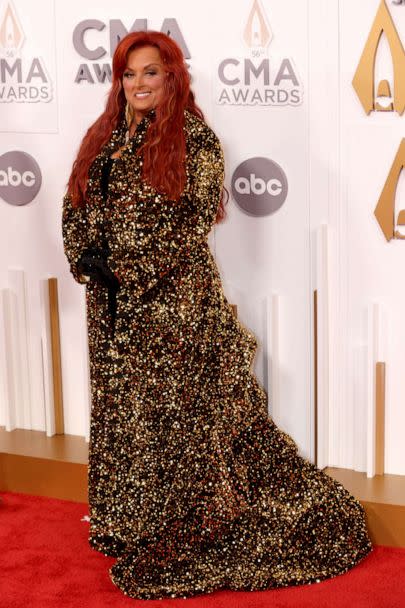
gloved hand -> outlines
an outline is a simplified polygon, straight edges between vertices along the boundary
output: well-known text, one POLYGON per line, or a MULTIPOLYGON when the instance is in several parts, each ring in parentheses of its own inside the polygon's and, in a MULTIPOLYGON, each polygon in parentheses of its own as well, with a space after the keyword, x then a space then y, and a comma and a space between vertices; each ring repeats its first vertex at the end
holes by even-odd
POLYGON ((104 286, 114 290, 119 290, 119 283, 118 279, 110 269, 108 266, 107 259, 110 250, 107 248, 89 248, 84 250, 77 264, 77 268, 81 274, 89 276, 91 280, 95 280, 104 286))

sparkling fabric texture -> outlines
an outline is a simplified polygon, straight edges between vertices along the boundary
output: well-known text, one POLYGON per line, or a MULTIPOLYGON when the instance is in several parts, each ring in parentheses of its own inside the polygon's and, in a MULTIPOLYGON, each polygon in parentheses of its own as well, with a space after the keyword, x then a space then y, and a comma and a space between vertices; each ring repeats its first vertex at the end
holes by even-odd
POLYGON ((118 559, 109 570, 113 583, 132 598, 186 597, 223 588, 253 590, 317 582, 348 571, 372 550, 362 505, 341 485, 301 456, 293 439, 276 426, 268 414, 266 393, 251 370, 258 343, 255 336, 235 317, 222 288, 220 275, 207 241, 220 201, 224 170, 223 153, 217 136, 204 122, 186 111, 185 126, 187 141, 187 184, 179 204, 167 199, 141 179, 142 159, 137 153, 154 113, 143 118, 134 136, 126 145, 124 120, 90 167, 86 207, 74 209, 67 194, 63 201, 62 227, 65 251, 75 280, 86 285, 92 403, 88 474, 88 491, 90 519, 89 543, 94 549, 118 559), (86 247, 101 246, 106 239, 111 251, 107 262, 122 284, 117 294, 115 332, 113 336, 106 288, 81 276, 75 265, 86 247), (121 157, 112 163, 106 200, 101 187, 103 167, 112 153, 123 145, 121 157))

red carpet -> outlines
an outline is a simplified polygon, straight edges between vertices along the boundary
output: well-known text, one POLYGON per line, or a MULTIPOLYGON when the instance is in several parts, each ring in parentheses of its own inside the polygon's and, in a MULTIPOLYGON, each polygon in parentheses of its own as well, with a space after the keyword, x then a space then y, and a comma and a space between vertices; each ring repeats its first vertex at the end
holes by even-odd
POLYGON ((87 542, 88 522, 81 519, 89 513, 86 504, 39 497, 3 491, 0 502, 0 608, 71 608, 116 608, 120 607, 177 608, 183 605, 192 608, 405 608, 405 550, 379 546, 361 563, 349 572, 318 584, 262 592, 220 591, 187 599, 135 600, 127 597, 109 581, 108 567, 115 562, 115 558, 108 558, 91 549, 87 542))

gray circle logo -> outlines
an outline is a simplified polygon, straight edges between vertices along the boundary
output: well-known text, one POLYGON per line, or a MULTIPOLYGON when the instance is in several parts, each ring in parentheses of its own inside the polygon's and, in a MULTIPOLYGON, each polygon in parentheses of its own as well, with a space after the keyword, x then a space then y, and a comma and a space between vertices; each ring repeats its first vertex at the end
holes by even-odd
POLYGON ((42 181, 42 176, 40 168, 38 164, 34 158, 26 152, 18 151, 10 151, 0 156, 0 196, 3 200, 12 205, 19 206, 25 205, 31 202, 39 192, 42 181))
POLYGON ((288 183, 286 175, 281 167, 277 163, 270 159, 263 157, 255 157, 244 161, 236 168, 232 176, 232 194, 239 207, 245 212, 250 215, 258 217, 269 215, 278 210, 282 205, 287 197, 288 189, 288 183))

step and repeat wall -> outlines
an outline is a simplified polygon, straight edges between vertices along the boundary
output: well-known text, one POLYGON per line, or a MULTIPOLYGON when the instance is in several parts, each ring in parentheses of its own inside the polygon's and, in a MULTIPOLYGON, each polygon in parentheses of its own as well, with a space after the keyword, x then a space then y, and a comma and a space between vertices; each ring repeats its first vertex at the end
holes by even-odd
POLYGON ((345 375, 346 397, 343 412, 342 432, 347 431, 350 443, 342 454, 343 461, 373 473, 373 443, 366 439, 378 431, 378 422, 373 415, 373 392, 376 383, 375 362, 385 363, 385 469, 392 473, 405 474, 405 445, 403 439, 405 420, 405 327, 403 322, 405 301, 405 290, 402 278, 405 255, 405 176, 402 170, 405 160, 404 120, 405 100, 405 1, 399 0, 349 2, 344 0, 340 4, 340 72, 339 79, 340 101, 340 183, 345 230, 339 246, 345 256, 343 292, 346 300, 344 316, 346 358, 345 375))
POLYGON ((214 227, 209 239, 229 302, 237 305, 238 319, 257 336, 258 346, 253 370, 269 396, 269 411, 278 425, 294 438, 302 454, 321 465, 347 466, 373 474, 377 427, 375 408, 375 362, 386 362, 384 431, 385 471, 405 474, 405 461, 401 438, 405 415, 402 404, 405 331, 400 322, 405 291, 400 280, 404 215, 400 209, 401 171, 405 156, 401 138, 404 77, 405 6, 400 2, 332 0, 245 0, 196 3, 150 0, 87 3, 41 0, 40 6, 26 0, 0 1, 0 165, 1 287, 0 426, 56 432, 52 413, 56 392, 51 353, 55 341, 50 326, 48 278, 57 278, 61 394, 65 432, 88 437, 90 413, 85 287, 73 282, 64 256, 61 231, 62 199, 74 157, 85 131, 102 111, 111 80, 111 59, 119 39, 132 30, 149 29, 167 32, 180 44, 187 60, 197 101, 222 143, 226 160, 226 185, 231 194, 225 222, 214 227))

